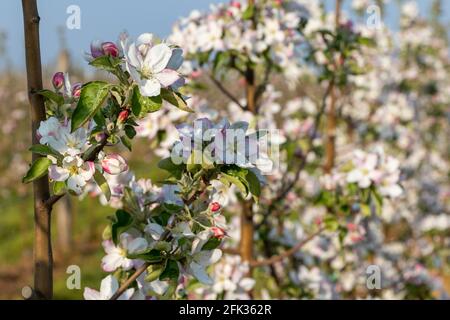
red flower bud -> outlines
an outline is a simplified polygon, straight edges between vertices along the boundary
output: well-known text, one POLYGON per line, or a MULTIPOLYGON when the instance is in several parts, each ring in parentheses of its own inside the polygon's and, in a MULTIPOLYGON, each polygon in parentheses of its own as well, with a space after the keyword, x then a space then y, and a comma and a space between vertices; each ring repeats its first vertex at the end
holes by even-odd
POLYGON ((120 112, 118 116, 118 123, 123 123, 128 119, 129 115, 129 110, 124 110, 120 112))
POLYGON ((105 55, 109 55, 113 57, 118 57, 119 55, 119 50, 117 46, 112 42, 106 42, 102 43, 102 48, 103 52, 105 55))
POLYGON ((64 84, 65 79, 64 77, 64 73, 62 72, 58 72, 54 74, 52 81, 52 83, 55 89, 58 90, 62 88, 64 84))
POLYGON ((211 203, 210 207, 212 212, 216 212, 220 210, 221 208, 220 204, 218 202, 214 202, 212 203, 211 203))

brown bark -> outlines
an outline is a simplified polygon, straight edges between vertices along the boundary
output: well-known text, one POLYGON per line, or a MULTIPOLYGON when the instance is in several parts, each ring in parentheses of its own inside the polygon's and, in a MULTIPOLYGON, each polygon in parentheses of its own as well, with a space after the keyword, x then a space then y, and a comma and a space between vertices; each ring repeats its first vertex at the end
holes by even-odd
MULTIPOLYGON (((253 260, 254 238, 254 230, 253 215, 252 206, 253 200, 246 201, 244 199, 242 203, 241 224, 241 233, 240 248, 241 260, 249 262, 253 260)), ((247 109, 251 112, 256 115, 258 111, 257 112, 256 99, 256 94, 255 71, 251 65, 247 65, 247 70, 245 75, 246 81, 246 95, 247 109)))
POLYGON ((240 250, 241 260, 249 262, 253 260, 254 235, 254 228, 252 206, 252 201, 245 201, 242 203, 241 224, 241 231, 240 250))
MULTIPOLYGON (((34 247, 34 289, 38 296, 47 299, 51 299, 53 294, 53 263, 51 243, 51 232, 50 228, 51 212, 51 208, 45 204, 50 195, 48 177, 45 176, 33 182, 34 200, 35 236, 34 247)), ((22 0, 24 24, 27 78, 28 94, 31 107, 31 119, 32 123, 31 127, 33 144, 39 144, 36 132, 41 121, 46 119, 44 100, 36 92, 42 89, 42 73, 40 51, 39 28, 39 19, 36 0, 22 0)), ((33 162, 41 156, 33 153, 33 162)))

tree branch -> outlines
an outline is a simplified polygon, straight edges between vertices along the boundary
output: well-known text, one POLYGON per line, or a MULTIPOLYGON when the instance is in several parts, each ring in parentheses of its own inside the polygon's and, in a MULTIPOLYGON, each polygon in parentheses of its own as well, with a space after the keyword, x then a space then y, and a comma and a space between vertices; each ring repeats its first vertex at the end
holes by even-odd
POLYGON ((293 255, 305 245, 319 235, 324 231, 324 228, 322 228, 307 238, 299 242, 294 246, 290 249, 278 255, 270 257, 271 258, 260 260, 252 261, 250 262, 250 266, 255 267, 268 266, 278 262, 280 262, 289 257, 293 255))
POLYGON ((241 104, 239 100, 224 87, 213 75, 209 74, 209 78, 221 92, 233 102, 238 105, 241 109, 245 110, 246 109, 244 105, 241 104))
POLYGON ((111 300, 117 300, 133 283, 150 265, 149 263, 146 263, 136 270, 134 274, 129 277, 121 286, 116 292, 110 299, 111 300))

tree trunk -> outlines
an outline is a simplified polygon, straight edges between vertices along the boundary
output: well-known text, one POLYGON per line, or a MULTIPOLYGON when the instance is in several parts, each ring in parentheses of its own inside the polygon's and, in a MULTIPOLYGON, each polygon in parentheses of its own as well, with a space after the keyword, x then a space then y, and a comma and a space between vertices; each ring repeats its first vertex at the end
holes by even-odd
MULTIPOLYGON (((53 295, 53 263, 51 243, 51 208, 45 204, 50 195, 48 177, 46 176, 33 181, 34 201, 35 237, 34 246, 34 291, 38 297, 46 299, 51 299, 53 295)), ((36 132, 39 126, 40 122, 46 119, 45 108, 43 97, 35 93, 42 89, 42 73, 40 51, 39 28, 39 19, 36 0, 22 0, 24 26, 26 57, 27 80, 28 92, 31 109, 31 118, 32 144, 39 144, 36 132)), ((37 154, 32 155, 33 162, 41 156, 37 154)))

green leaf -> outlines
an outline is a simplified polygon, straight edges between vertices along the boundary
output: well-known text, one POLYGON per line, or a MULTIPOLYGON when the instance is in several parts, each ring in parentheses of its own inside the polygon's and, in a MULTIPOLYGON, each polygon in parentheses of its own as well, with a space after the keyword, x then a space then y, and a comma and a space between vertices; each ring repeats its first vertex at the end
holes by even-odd
POLYGON ((47 156, 50 155, 55 157, 56 159, 61 160, 63 159, 63 156, 58 152, 49 146, 45 145, 39 145, 41 144, 37 145, 34 145, 30 147, 29 151, 34 152, 32 153, 38 154, 43 156, 47 156))
POLYGON ((339 229, 339 224, 335 217, 333 216, 326 216, 324 220, 324 222, 326 229, 333 232, 339 229))
POLYGON ((166 263, 159 263, 157 264, 151 264, 147 269, 147 274, 144 280, 147 282, 151 282, 158 279, 165 269, 166 267, 166 263))
POLYGON ((135 254, 131 254, 127 255, 127 258, 132 259, 139 259, 149 263, 158 263, 162 261, 163 257, 160 251, 152 249, 150 249, 146 251, 141 253, 135 254))
POLYGON ((136 131, 133 126, 129 125, 126 125, 124 129, 125 133, 129 139, 133 139, 136 135, 137 134, 136 131))
POLYGON ((121 141, 124 146, 130 151, 132 151, 132 145, 131 141, 127 136, 123 136, 122 138, 121 136, 121 141))
POLYGON ((56 195, 63 195, 66 191, 66 183, 62 181, 55 181, 53 184, 53 194, 56 195))
POLYGON ((120 59, 112 57, 109 55, 105 55, 94 59, 94 60, 88 64, 99 69, 101 69, 114 73, 116 70, 117 66, 121 63, 120 59))
POLYGON ((238 178, 234 176, 232 176, 222 172, 221 174, 222 178, 229 182, 233 184, 246 196, 248 195, 248 189, 244 183, 238 178))
POLYGON ((44 97, 46 100, 55 102, 58 106, 60 106, 64 104, 64 100, 63 96, 59 94, 49 90, 41 90, 36 93, 44 97))
POLYGON ((192 109, 187 106, 186 102, 181 94, 168 89, 162 88, 161 91, 161 95, 162 99, 166 101, 180 109, 184 111, 194 113, 192 109))
POLYGON ((214 238, 211 238, 203 245, 202 250, 211 250, 215 249, 221 244, 221 240, 217 238, 213 237, 214 238))
POLYGON ((116 211, 116 220, 112 225, 112 230, 111 228, 113 242, 117 245, 120 234, 127 230, 131 225, 133 223, 133 219, 131 215, 125 211, 123 210, 120 210, 116 211))
POLYGON ((28 183, 40 178, 44 176, 48 173, 48 168, 52 165, 52 161, 50 159, 43 157, 44 158, 39 158, 33 163, 25 176, 23 177, 22 182, 24 183, 28 183))
POLYGON ((255 8, 253 4, 250 4, 245 10, 242 15, 242 19, 245 20, 249 20, 253 18, 255 12, 255 8))
POLYGON ((155 112, 161 109, 162 104, 162 100, 161 96, 149 97, 142 96, 138 87, 134 87, 131 101, 132 109, 133 114, 138 117, 142 117, 149 113, 155 112))
POLYGON ((360 209, 363 216, 368 217, 371 215, 371 209, 370 205, 363 203, 360 204, 360 209))
POLYGON ((261 187, 260 182, 258 178, 254 172, 250 170, 248 170, 246 177, 248 184, 250 193, 257 197, 259 197, 261 193, 261 187))
POLYGON ((219 71, 224 68, 229 64, 230 60, 230 53, 227 51, 223 51, 217 53, 214 60, 213 67, 212 72, 213 70, 213 74, 216 74, 218 70, 219 71))
POLYGON ((166 280, 174 280, 178 279, 179 273, 179 269, 178 264, 176 261, 172 260, 168 260, 167 263, 166 267, 160 276, 159 279, 163 281, 166 280))
POLYGON ((94 81, 86 84, 82 87, 79 101, 72 115, 72 132, 82 126, 92 118, 98 111, 107 98, 109 91, 109 84, 105 82, 101 81, 94 81))
POLYGON ((104 176, 100 172, 96 171, 94 175, 94 179, 104 195, 106 197, 107 201, 109 201, 111 197, 111 191, 109 185, 106 180, 104 176))
POLYGON ((106 121, 104 116, 100 109, 94 114, 93 118, 96 124, 101 127, 105 127, 106 125, 106 121))
POLYGON ((177 165, 173 163, 170 157, 168 158, 162 159, 160 162, 159 160, 158 167, 161 169, 166 171, 170 173, 177 178, 180 179, 183 170, 183 166, 181 165, 177 165))

